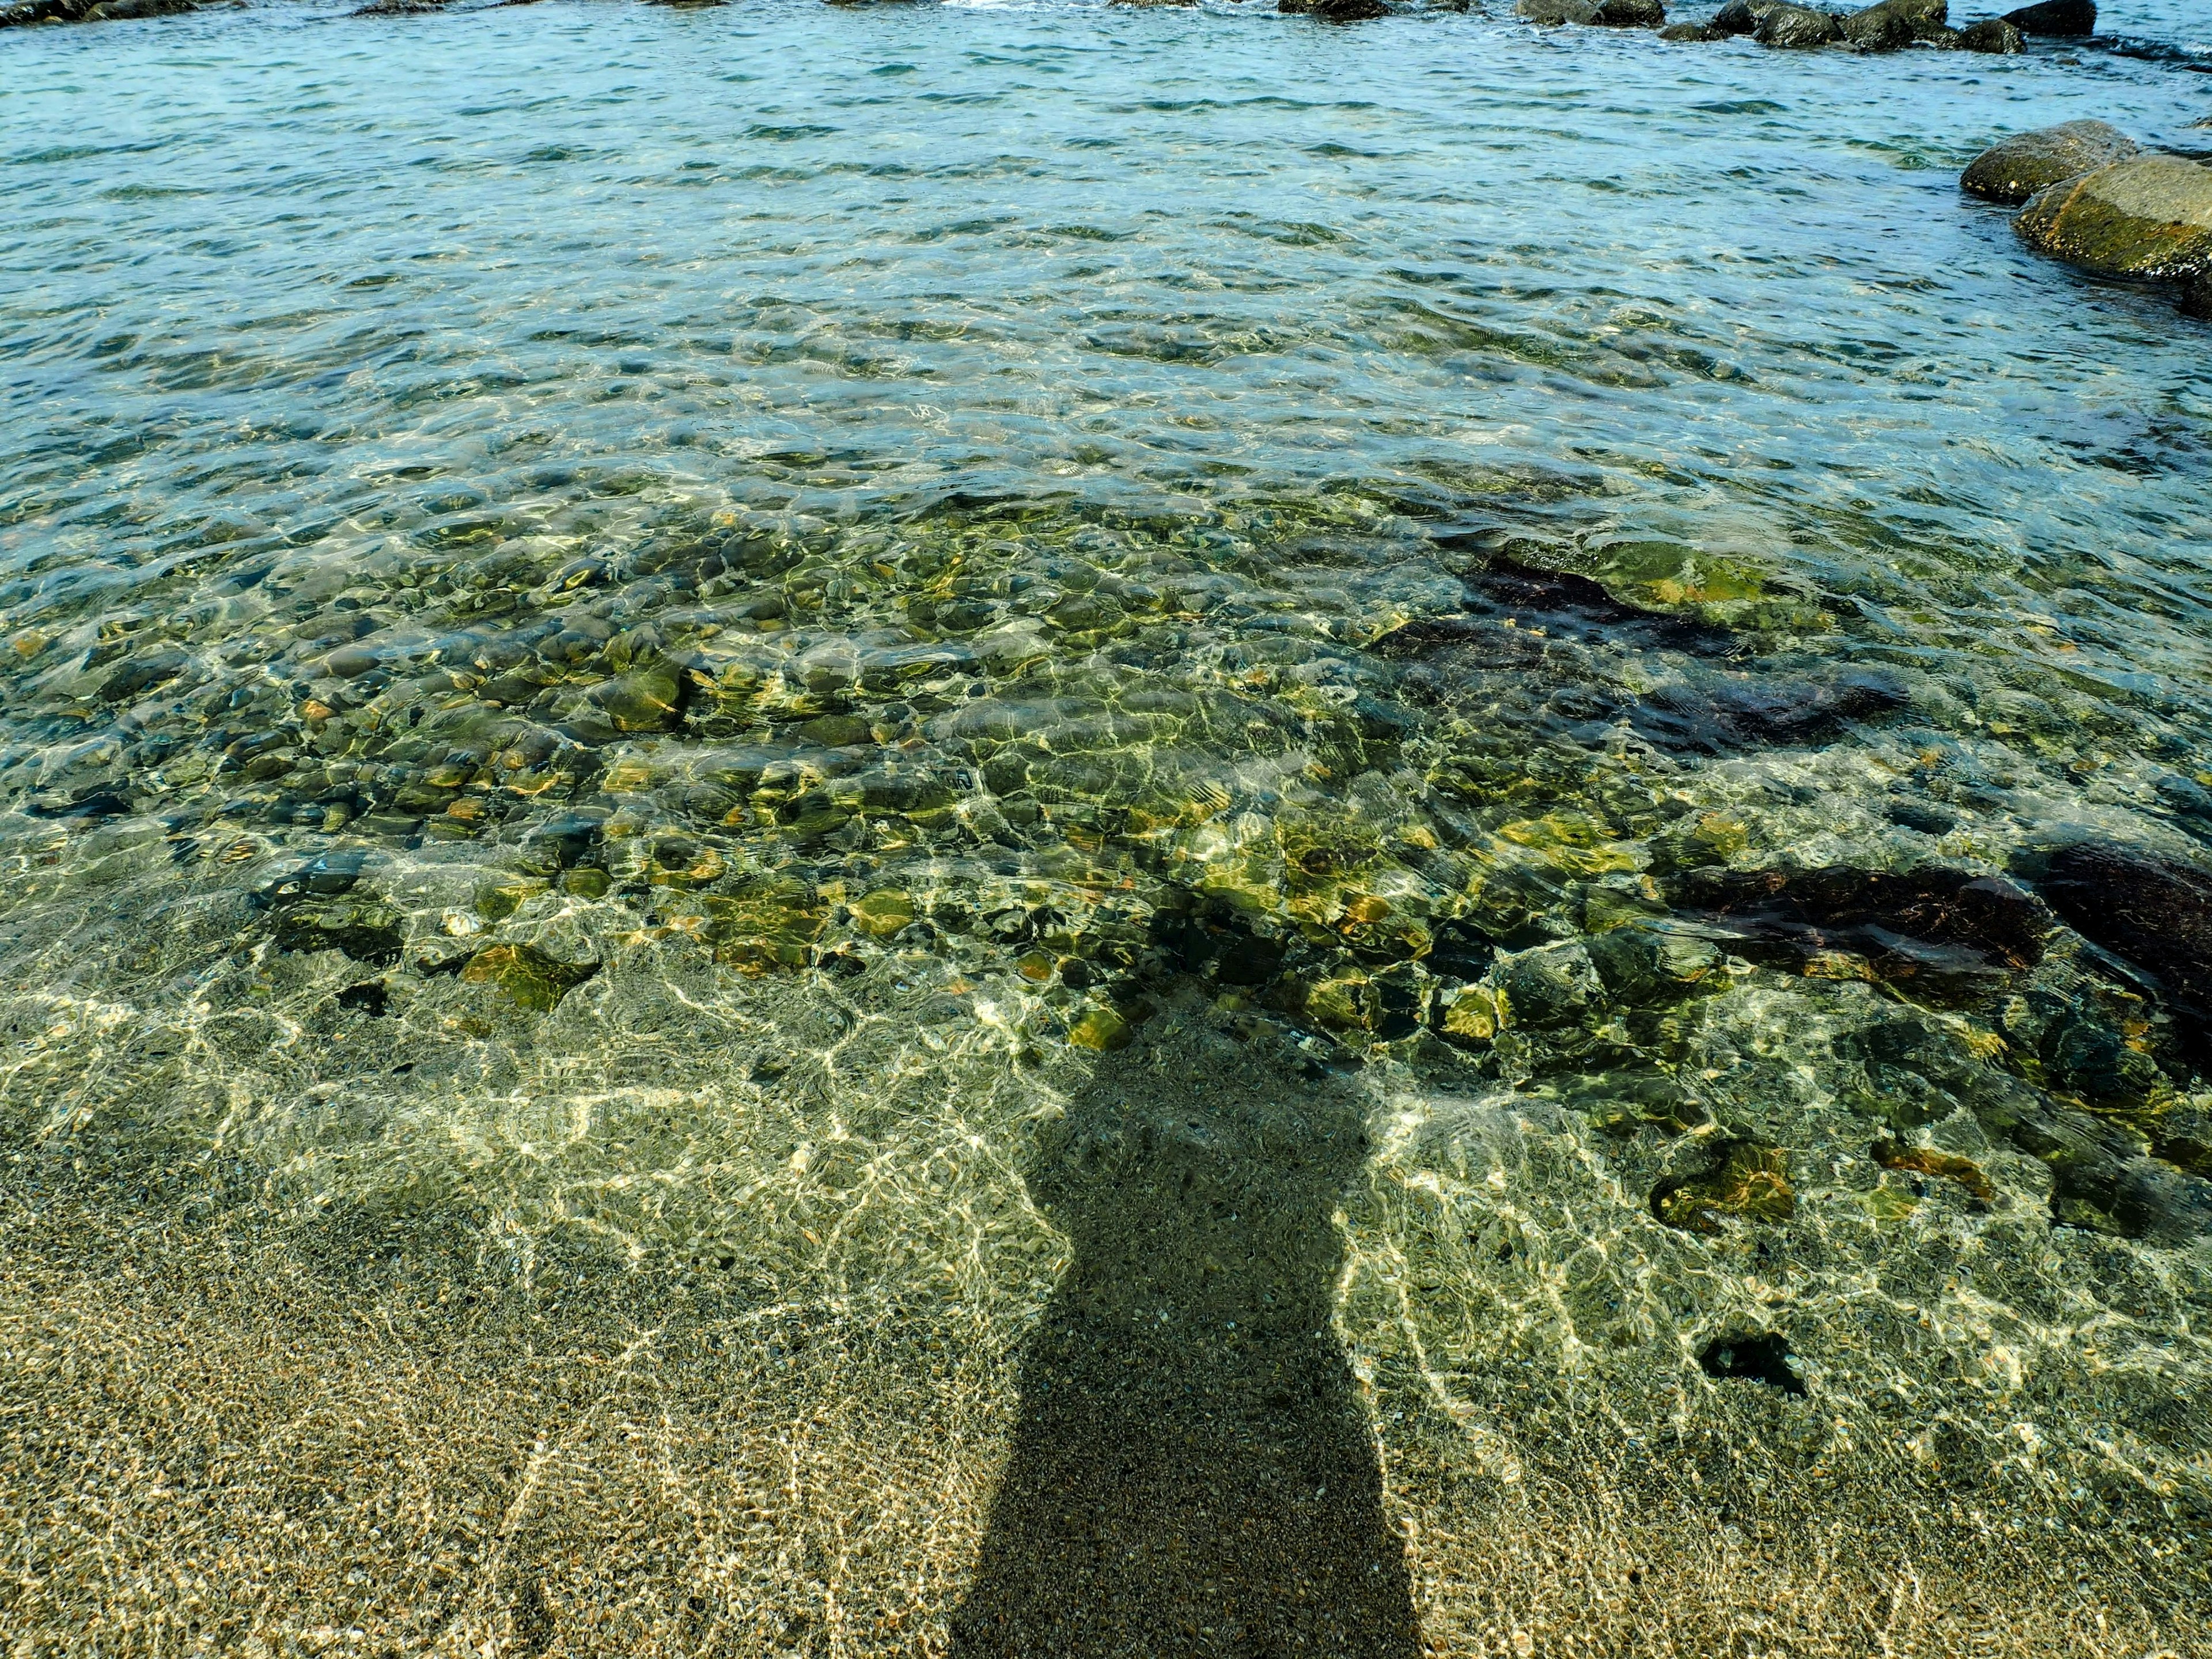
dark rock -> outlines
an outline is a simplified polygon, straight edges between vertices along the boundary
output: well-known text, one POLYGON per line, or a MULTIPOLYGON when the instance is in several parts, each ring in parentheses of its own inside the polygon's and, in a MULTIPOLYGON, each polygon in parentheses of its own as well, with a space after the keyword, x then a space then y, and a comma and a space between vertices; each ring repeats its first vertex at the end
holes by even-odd
POLYGON ((1709 27, 1720 34, 1730 36, 1754 33, 1767 14, 1784 3, 1784 0, 1727 0, 1712 18, 1709 27))
POLYGON ((1802 966, 1827 953, 1841 951, 1863 957, 1873 975, 1938 1004, 1968 1000, 1994 989, 2006 974, 2031 969, 2040 958, 2051 918, 2034 897, 2006 878, 1927 866, 1905 874, 1832 866, 1798 873, 1782 870, 1705 872, 1682 878, 1674 894, 1680 905, 1727 929, 1738 953, 1778 966, 1802 966))
POLYGON ((173 647, 145 653, 128 659, 113 670, 100 689, 102 700, 113 702, 133 697, 175 678, 190 668, 193 660, 187 652, 173 647))
POLYGON ((2181 303, 2183 314, 2194 318, 2212 320, 2212 270, 2197 278, 2185 291, 2181 303))
POLYGON ((1798 1396, 1807 1394, 1806 1387, 1790 1362, 1790 1352, 1785 1340, 1775 1334, 1723 1336, 1708 1344, 1698 1356, 1699 1367, 1715 1379, 1738 1379, 1755 1381, 1798 1396))
POLYGON ((1591 24, 1595 22, 1598 8, 1597 0, 1516 0, 1514 14, 1540 27, 1556 27, 1566 24, 1591 24))
POLYGON ((1958 818, 1954 814, 1923 802, 1900 799, 1885 808, 1885 815, 1891 823, 1922 834, 1936 836, 1948 835, 1957 827, 1958 818))
POLYGON ((1875 3, 1844 17, 1839 28, 1844 43, 1862 51, 1877 52, 1897 50, 1936 37, 1947 27, 1948 0, 1879 0, 1875 3))
POLYGON ((2118 130, 2100 120, 2081 120, 2009 137, 1977 155, 1960 176, 1960 187, 1969 193, 1994 202, 2021 204, 2050 186, 2138 154, 2138 145, 2118 130))
POLYGON ((1665 23, 1665 12, 1661 0, 1600 0, 1593 22, 1602 27, 1658 28, 1665 23))
POLYGON ((2014 55, 2025 52, 2025 37, 2016 25, 2002 19, 1990 19, 1978 21, 1958 32, 1948 43, 1955 49, 1992 55, 2014 55))
POLYGON ((2140 851, 2104 843, 2082 843, 2060 850, 2049 860, 2038 889, 2057 914, 2085 937, 2131 964, 2176 1005, 2178 1036, 2200 1066, 2212 1052, 2206 1025, 2212 1012, 2212 872, 2140 851))
POLYGON ((1635 706, 1630 720, 1638 732, 1656 746, 1672 750, 1716 754, 1753 745, 1790 746, 1820 743, 1839 734, 1849 723, 1895 712, 1910 702, 1904 686, 1886 673, 1860 670, 1825 678, 1780 675, 1765 678, 1712 676, 1664 688, 1635 706))
POLYGON ((1807 49, 1838 43, 1842 38, 1842 29, 1838 19, 1831 14, 1794 4, 1780 4, 1771 9, 1759 19, 1753 36, 1762 45, 1782 49, 1807 49))
POLYGON ((1659 39, 1672 42, 1709 42, 1731 38, 1729 32, 1707 25, 1693 24, 1674 24, 1659 30, 1659 39))
POLYGON ((1577 574, 1539 569, 1503 556, 1495 556, 1468 578, 1468 614, 1410 623, 1376 640, 1370 649, 1386 657, 1416 658, 1443 647, 1477 639, 1495 643, 1497 623, 1509 617, 1523 629, 1532 623, 1545 629, 1548 635, 1709 653, 1725 651, 1733 641, 1728 630, 1698 619, 1644 609, 1619 600, 1597 581, 1577 574))
POLYGON ((2062 1224, 2166 1245, 2183 1245, 2212 1234, 2212 1182, 2151 1158, 2052 1160, 2054 1183, 2051 1204, 2053 1219, 2062 1224))
POLYGON ((49 23, 133 20, 179 15, 198 9, 197 0, 23 0, 22 3, 0 8, 0 28, 49 23))
POLYGON ((367 856, 360 850, 346 849, 325 853, 266 886, 256 896, 258 902, 267 905, 279 905, 304 898, 343 896, 352 890, 361 877, 367 856))
POLYGON ((2212 1112, 2197 1106, 2179 1106, 2163 1115, 2156 1127, 2152 1149, 2154 1156, 2197 1176, 2212 1176, 2212 1112))
POLYGON ((1681 1000, 1718 981, 1726 957, 1709 932, 1668 922, 1634 922, 1590 938, 1585 948, 1611 1000, 1633 1008, 1681 1000))
POLYGON ((2025 34, 2066 37, 2089 35, 2096 29, 2097 9, 2094 0, 2042 0, 2041 3, 2029 5, 2005 14, 2002 21, 2011 23, 2025 34))
POLYGON ((372 3, 358 9, 351 15, 357 17, 427 15, 443 12, 451 0, 372 0, 372 3))
POLYGON ((490 945, 471 958, 459 975, 464 981, 495 985, 519 1006, 533 1012, 551 1012, 571 989, 592 978, 599 970, 599 963, 562 961, 528 944, 490 945))
POLYGON ((1279 0, 1278 10, 1281 12, 1311 15, 1322 21, 1335 22, 1348 22, 1368 20, 1389 15, 1390 8, 1381 0, 1279 0))
POLYGON ((1790 1176, 1790 1156, 1786 1151, 1746 1139, 1721 1142, 1712 1147, 1713 1162, 1700 1173, 1668 1177, 1655 1187, 1650 1201, 1652 1212, 1663 1224, 1692 1232, 1718 1236, 1723 1216, 1780 1222, 1794 1216, 1797 1202, 1790 1176))
POLYGON ((404 922, 398 913, 373 899, 361 902, 301 902, 280 910, 275 927, 276 944, 282 951, 307 953, 333 948, 355 960, 374 967, 389 966, 398 962, 404 941, 404 922))
POLYGON ((370 981, 348 987, 340 992, 335 1000, 341 1010, 362 1013, 371 1017, 385 1016, 388 1011, 388 990, 380 981, 370 981))
POLYGON ((1577 942, 1537 948, 1502 961, 1495 978, 1505 1003, 1510 1024, 1534 1030, 1553 1030, 1577 1025, 1604 1000, 1603 987, 1588 951, 1577 942))

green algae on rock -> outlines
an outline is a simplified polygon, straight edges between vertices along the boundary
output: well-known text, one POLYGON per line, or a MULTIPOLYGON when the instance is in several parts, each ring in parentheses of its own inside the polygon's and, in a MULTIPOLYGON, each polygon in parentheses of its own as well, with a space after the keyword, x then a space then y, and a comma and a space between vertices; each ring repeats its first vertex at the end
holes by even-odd
POLYGON ((2123 159, 2046 189, 2028 203, 2015 223, 2021 237, 2035 249, 2103 276, 2189 279, 2212 269, 2212 167, 2178 155, 2143 155, 2123 159))
POLYGON ((2117 129, 2100 120, 2083 119, 2005 138, 1978 155, 1961 173, 1960 187, 1970 194, 2008 204, 2021 204, 2050 186, 2138 154, 2140 147, 2117 129))
POLYGON ((1756 1221, 1785 1221, 1796 1214, 1797 1198, 1790 1179, 1790 1160, 1788 1152, 1748 1140, 1732 1140, 1711 1146, 1711 1165, 1701 1172, 1668 1176, 1654 1188, 1650 1202, 1652 1213, 1668 1226, 1717 1237, 1723 1231, 1723 1217, 1756 1221))

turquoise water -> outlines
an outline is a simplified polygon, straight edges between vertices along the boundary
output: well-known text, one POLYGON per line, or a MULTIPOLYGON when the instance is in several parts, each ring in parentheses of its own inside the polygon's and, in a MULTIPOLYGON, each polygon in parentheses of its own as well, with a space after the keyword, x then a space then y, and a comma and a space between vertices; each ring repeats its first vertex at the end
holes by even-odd
MULTIPOLYGON (((2004 133, 2094 116, 2152 145, 2212 151, 2212 28, 2183 0, 2109 5, 2106 40, 2005 58, 1792 54, 1428 10, 1344 29, 1241 8, 547 4, 368 20, 301 4, 0 36, 0 676, 8 1137, 33 1169, 169 1180, 301 1227, 448 1218, 494 1272, 656 1274, 861 1324, 956 1306, 977 1340, 1085 1389, 1088 1344, 1133 1331, 1231 1395, 1313 1378, 1297 1443, 1364 1496, 1283 1560, 1380 1548, 1363 1411, 1393 1456, 1393 1387, 1452 1425, 1435 1466, 1522 1479, 1494 1379, 1517 1365, 1696 1411, 2019 1439, 2028 1485, 2203 1504, 2212 1193, 2170 1126, 2205 1110, 2179 1013, 2055 921, 2018 959, 1895 958, 1896 917, 1779 957, 1713 921, 1717 870, 2017 872, 2082 836, 2190 862, 2211 836, 2212 337, 2159 290, 2097 283, 2031 254, 1955 175, 2004 133), (1779 1329, 1807 1393, 1719 1375, 1716 1341, 1779 1329), (1167 1343, 1170 1307, 1288 1348, 1167 1343), (2087 1175, 2020 1126, 2105 1141, 2087 1175), (2131 1209, 2092 1178, 2118 1158, 2150 1184, 2131 1209), (1786 1205, 1739 1190, 1761 1166, 1785 1170, 1786 1205), (1675 952, 1630 975, 1620 939, 1675 952)), ((1065 1469, 1032 1396, 975 1603, 1042 1619, 1009 1534, 1065 1469)), ((1358 1613, 1380 1652, 1411 1640, 1389 1607, 1358 1613)), ((1244 1467, 1196 1427, 1183 1455, 1244 1467)))

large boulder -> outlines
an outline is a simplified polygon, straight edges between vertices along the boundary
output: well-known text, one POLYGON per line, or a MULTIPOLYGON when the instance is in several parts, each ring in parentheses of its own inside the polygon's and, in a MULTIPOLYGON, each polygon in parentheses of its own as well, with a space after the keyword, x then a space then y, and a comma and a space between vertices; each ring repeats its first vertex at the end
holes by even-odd
POLYGON ((2094 33, 2097 14, 2094 0, 2041 0, 2041 3, 2032 4, 2005 14, 2003 21, 2012 23, 2025 34, 2068 37, 2088 35, 2094 33))
POLYGON ((2184 314, 2212 321, 2212 271, 2197 277, 2185 291, 2181 306, 2184 314))
POLYGON ((2141 154, 2051 186, 2032 199, 2014 223, 2019 234, 2033 248, 2100 274, 2157 278, 2195 278, 2212 269, 2212 168, 2179 156, 2141 154))
POLYGON ((174 15, 198 9, 197 0, 22 0, 21 3, 0 8, 0 28, 48 23, 130 20, 174 15))
POLYGON ((2025 36, 2016 26, 2003 19, 1985 19, 1976 22, 1960 31, 1947 43, 1956 49, 1988 54, 2009 55, 2021 53, 2025 49, 2025 36))
POLYGON ((1961 174, 1960 185, 1967 193, 2010 205, 2023 203, 2049 186, 2139 154, 2139 147, 2119 130, 2098 120, 2079 120, 2008 137, 1978 155, 1961 174))
POLYGON ((1940 39, 1948 33, 1948 0, 1881 0, 1843 18, 1840 27, 1844 42, 1859 50, 1880 52, 1902 49, 1920 41, 1940 39))
POLYGON ((1781 3, 1766 11, 1753 33, 1756 40, 1771 47, 1794 49, 1818 47, 1837 43, 1843 36, 1838 19, 1831 14, 1800 5, 1781 3))

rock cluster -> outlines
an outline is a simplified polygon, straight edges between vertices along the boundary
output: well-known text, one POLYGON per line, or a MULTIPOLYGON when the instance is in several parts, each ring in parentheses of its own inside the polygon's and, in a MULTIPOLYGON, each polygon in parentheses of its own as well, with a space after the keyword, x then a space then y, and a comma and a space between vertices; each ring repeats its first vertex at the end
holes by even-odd
POLYGON ((23 0, 19 3, 0 8, 0 28, 51 23, 65 23, 155 18, 199 10, 198 0, 23 0))
POLYGON ((2212 317, 2212 167, 2185 156, 2142 153, 2132 140, 2104 123, 2087 119, 2009 137, 1975 157, 1960 178, 1961 189, 1982 198, 2024 208, 2014 223, 2021 237, 2033 248, 2100 276, 2175 282, 2183 284, 2181 307, 2185 314, 2212 317))
MULTIPOLYGON (((1786 0, 1727 0, 1706 23, 1677 23, 1661 29, 1662 38, 1674 42, 1712 41, 1748 35, 1762 45, 1782 50, 1838 46, 1860 52, 1886 52, 1917 46, 1996 54, 2019 53, 2030 35, 2073 36, 2093 33, 2096 16, 2093 0, 2054 0, 1954 28, 1948 23, 1948 0, 1881 0, 1855 11, 1839 12, 1786 0)), ((1663 21, 1656 0, 1519 0, 1516 14, 1542 27, 1573 22, 1646 27, 1663 21)))

